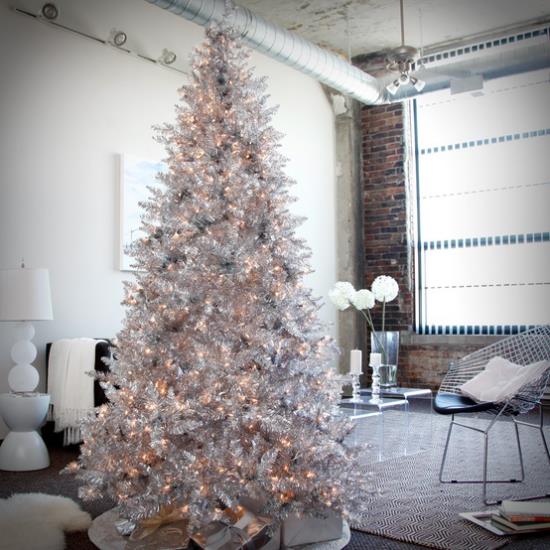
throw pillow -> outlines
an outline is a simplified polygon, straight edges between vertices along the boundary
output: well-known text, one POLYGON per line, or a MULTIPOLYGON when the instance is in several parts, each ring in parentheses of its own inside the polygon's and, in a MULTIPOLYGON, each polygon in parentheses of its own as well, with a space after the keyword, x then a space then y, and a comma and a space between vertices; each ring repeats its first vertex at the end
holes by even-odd
POLYGON ((550 366, 550 361, 541 361, 524 366, 515 364, 499 356, 490 359, 484 370, 460 387, 461 393, 477 402, 503 402, 513 397, 525 385, 538 379, 550 366))

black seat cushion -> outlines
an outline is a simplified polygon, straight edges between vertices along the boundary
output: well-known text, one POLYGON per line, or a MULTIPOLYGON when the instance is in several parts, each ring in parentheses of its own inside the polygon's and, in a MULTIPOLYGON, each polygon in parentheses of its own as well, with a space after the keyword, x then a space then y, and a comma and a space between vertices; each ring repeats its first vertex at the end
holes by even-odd
POLYGON ((492 402, 484 403, 478 403, 465 396, 451 393, 438 393, 435 398, 433 406, 435 411, 440 414, 451 414, 486 411, 494 407, 496 405, 492 402))

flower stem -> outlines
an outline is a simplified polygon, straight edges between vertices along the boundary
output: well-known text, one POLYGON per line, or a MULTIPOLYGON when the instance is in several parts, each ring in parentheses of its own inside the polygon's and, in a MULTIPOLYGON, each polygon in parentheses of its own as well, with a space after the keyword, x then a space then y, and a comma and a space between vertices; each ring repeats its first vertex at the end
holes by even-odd
POLYGON ((378 345, 378 346, 382 353, 382 363, 386 365, 386 352, 384 347, 382 343, 379 339, 373 324, 371 316, 369 310, 359 310, 366 320, 372 332, 374 339, 378 345))
POLYGON ((386 301, 384 297, 383 301, 382 312, 382 327, 381 329, 383 333, 385 329, 385 313, 386 301))

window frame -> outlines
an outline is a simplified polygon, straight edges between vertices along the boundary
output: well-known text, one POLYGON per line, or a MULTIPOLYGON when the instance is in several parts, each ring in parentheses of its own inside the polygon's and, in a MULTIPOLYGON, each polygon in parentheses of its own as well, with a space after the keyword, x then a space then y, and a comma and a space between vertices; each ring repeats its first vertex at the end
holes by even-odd
POLYGON ((409 198, 409 206, 413 210, 412 247, 414 254, 414 332, 418 335, 476 336, 504 336, 518 333, 535 326, 526 324, 478 325, 427 325, 426 292, 424 282, 426 278, 426 253, 422 237, 422 209, 420 171, 420 151, 418 139, 419 131, 418 119, 420 114, 416 98, 411 98, 408 102, 408 124, 403 124, 407 131, 408 143, 407 148, 410 159, 409 173, 407 175, 409 188, 414 191, 414 195, 409 198), (415 181, 410 181, 413 177, 415 181))

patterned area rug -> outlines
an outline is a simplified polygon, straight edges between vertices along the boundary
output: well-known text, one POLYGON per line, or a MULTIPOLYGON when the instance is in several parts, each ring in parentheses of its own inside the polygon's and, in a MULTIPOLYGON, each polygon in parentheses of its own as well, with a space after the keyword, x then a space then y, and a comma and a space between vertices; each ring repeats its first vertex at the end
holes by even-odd
MULTIPOLYGON (((369 425, 366 420, 356 428, 365 442, 365 457, 372 466, 372 474, 375 491, 372 495, 365 495, 367 510, 362 521, 351 526, 355 529, 397 540, 445 550, 490 550, 499 548, 510 541, 511 537, 499 537, 458 517, 459 512, 484 510, 480 485, 472 484, 462 485, 438 483, 438 474, 450 418, 434 414, 417 413, 410 425, 408 441, 417 445, 408 456, 394 457, 389 452, 390 459, 373 462, 373 451, 379 444, 379 437, 374 425, 369 425), (418 440, 425 442, 427 431, 431 432, 430 445, 419 445, 418 440)), ((531 428, 519 427, 525 465, 526 479, 524 483, 488 485, 489 499, 509 499, 550 493, 550 464, 546 456, 539 431, 531 428)), ((447 460, 446 476, 455 479, 481 479, 483 435, 455 426, 447 460)), ((489 451, 489 479, 508 479, 520 477, 519 461, 512 423, 508 420, 499 421, 491 433, 489 451)), ((395 447, 403 450, 403 431, 395 424, 385 423, 384 449, 395 447)), ((487 426, 487 417, 463 418, 463 422, 479 427, 487 426)), ((540 539, 543 546, 550 548, 550 535, 540 539)), ((545 428, 546 436, 550 438, 549 430, 545 428)), ((534 422, 539 417, 527 419, 534 422)))

